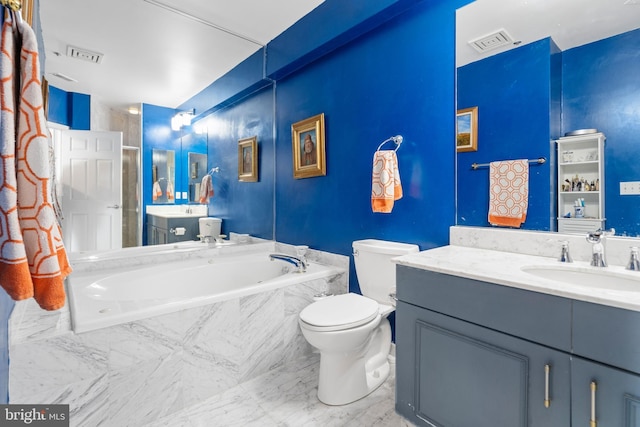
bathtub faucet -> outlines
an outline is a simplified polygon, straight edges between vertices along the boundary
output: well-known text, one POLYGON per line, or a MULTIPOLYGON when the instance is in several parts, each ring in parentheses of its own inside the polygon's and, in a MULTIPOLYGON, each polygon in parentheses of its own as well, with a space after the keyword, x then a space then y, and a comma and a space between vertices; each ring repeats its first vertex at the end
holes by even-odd
POLYGON ((302 273, 306 271, 307 264, 304 260, 295 256, 283 254, 270 254, 269 257, 271 261, 278 260, 284 261, 292 264, 297 267, 297 272, 302 273))

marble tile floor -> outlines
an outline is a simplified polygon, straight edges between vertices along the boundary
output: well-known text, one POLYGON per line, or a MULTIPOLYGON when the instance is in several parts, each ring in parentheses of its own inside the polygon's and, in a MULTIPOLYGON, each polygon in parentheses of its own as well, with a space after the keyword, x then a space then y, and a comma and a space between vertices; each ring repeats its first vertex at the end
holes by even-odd
POLYGON ((316 394, 318 380, 319 356, 315 354, 228 390, 201 403, 147 425, 146 427, 270 427, 409 427, 414 425, 396 413, 394 409, 395 379, 394 368, 386 382, 371 394, 360 400, 349 405, 334 407, 325 405, 318 400, 316 394))

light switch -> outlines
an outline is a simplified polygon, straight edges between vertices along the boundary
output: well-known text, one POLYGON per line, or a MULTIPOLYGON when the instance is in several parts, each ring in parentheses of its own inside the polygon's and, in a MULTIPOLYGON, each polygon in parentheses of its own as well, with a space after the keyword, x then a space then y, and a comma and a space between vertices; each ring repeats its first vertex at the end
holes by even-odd
POLYGON ((629 182, 620 182, 620 195, 640 195, 640 181, 631 181, 629 182))
POLYGON ((182 192, 182 199, 185 199, 185 201, 188 197, 187 192, 182 192))

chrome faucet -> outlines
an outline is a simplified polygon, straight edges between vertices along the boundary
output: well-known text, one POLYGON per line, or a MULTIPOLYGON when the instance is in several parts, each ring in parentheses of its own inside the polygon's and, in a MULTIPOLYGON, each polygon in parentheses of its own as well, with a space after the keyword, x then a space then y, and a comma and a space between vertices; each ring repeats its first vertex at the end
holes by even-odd
POLYGON ((638 271, 640 271, 640 263, 638 251, 638 247, 631 247, 631 251, 630 258, 629 262, 626 267, 627 270, 638 271))
POLYGON ((611 229, 611 231, 604 231, 601 229, 596 230, 596 231, 588 233, 586 239, 590 243, 592 243, 592 257, 590 265, 597 267, 607 267, 605 255, 605 249, 603 239, 608 235, 612 235, 615 233, 615 229, 611 229))
POLYGON ((301 273, 305 272, 307 267, 307 263, 302 259, 295 256, 283 254, 270 254, 269 257, 271 261, 278 260, 287 262, 293 264, 297 269, 297 273, 301 273))
POLYGON ((573 261, 571 256, 569 252, 569 242, 567 241, 561 241, 562 246, 560 258, 559 256, 558 260, 559 262, 568 263, 572 263, 573 261))

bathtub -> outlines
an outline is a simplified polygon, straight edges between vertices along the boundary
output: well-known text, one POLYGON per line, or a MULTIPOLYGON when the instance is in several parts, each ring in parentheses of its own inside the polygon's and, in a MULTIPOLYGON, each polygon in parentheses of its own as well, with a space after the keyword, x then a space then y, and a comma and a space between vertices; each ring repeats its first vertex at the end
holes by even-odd
POLYGON ((77 333, 85 332, 222 301, 332 276, 344 271, 339 268, 310 262, 305 273, 298 273, 293 266, 285 262, 269 260, 269 252, 213 255, 207 258, 190 259, 153 265, 126 267, 115 270, 91 271, 71 274, 67 281, 67 287, 73 330, 77 333))

